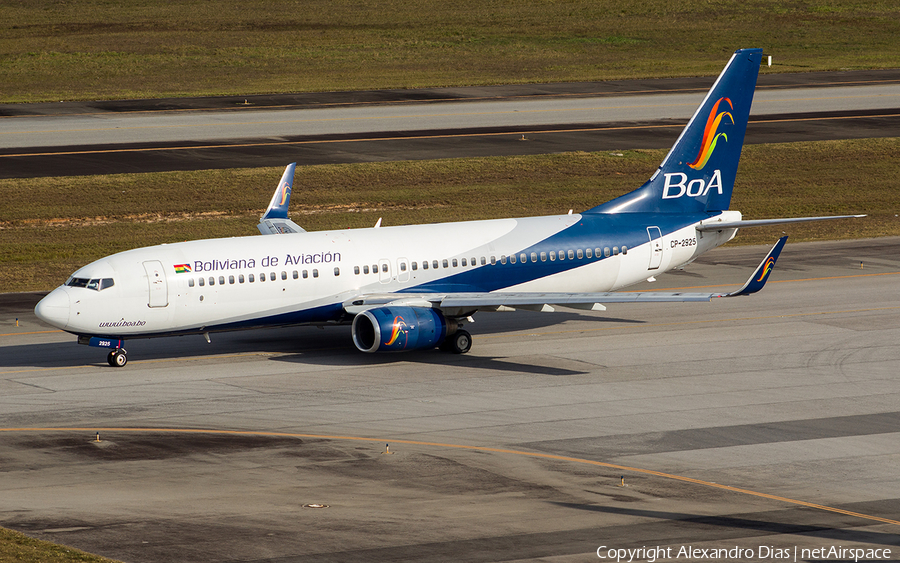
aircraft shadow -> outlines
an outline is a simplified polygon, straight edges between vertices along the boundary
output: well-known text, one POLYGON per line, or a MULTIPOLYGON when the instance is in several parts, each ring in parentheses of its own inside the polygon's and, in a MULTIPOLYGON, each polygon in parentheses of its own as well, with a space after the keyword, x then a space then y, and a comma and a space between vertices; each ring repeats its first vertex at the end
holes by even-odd
MULTIPOLYGON (((727 516, 701 516, 690 514, 585 504, 553 502, 554 505, 580 510, 674 521, 705 526, 712 526, 750 530, 767 534, 806 535, 841 542, 853 542, 883 545, 899 545, 900 541, 896 534, 833 527, 825 525, 813 525, 727 516)), ((808 511, 808 509, 799 508, 786 514, 796 515, 800 511, 808 511)))
MULTIPOLYGON (((124 344, 131 361, 203 357, 253 353, 288 354, 274 359, 325 365, 365 365, 411 361, 444 365, 453 361, 467 362, 468 367, 478 367, 475 356, 458 356, 433 350, 394 354, 363 354, 353 346, 349 326, 329 327, 322 329, 305 326, 292 326, 211 334, 211 344, 198 335, 129 340, 124 344)), ((73 335, 70 342, 32 343, 0 346, 0 368, 38 368, 93 365, 106 367, 106 356, 109 350, 78 345, 73 335)), ((467 326, 477 343, 479 335, 493 335, 511 332, 537 330, 575 320, 592 322, 640 324, 645 321, 609 317, 581 315, 577 313, 544 313, 518 312, 477 316, 477 323, 467 326)), ((497 360, 489 369, 506 369, 512 371, 527 371, 528 367, 497 360)), ((548 373, 536 368, 535 373, 548 373)))

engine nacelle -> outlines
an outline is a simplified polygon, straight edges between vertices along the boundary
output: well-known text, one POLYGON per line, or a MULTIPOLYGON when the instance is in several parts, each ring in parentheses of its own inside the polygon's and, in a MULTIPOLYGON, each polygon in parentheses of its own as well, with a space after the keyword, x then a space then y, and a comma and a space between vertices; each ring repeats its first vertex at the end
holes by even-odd
POLYGON ((391 306, 369 309, 356 315, 352 323, 352 336, 355 347, 364 352, 407 351, 434 348, 440 344, 448 335, 456 331, 456 321, 447 319, 438 311, 423 307, 391 306))

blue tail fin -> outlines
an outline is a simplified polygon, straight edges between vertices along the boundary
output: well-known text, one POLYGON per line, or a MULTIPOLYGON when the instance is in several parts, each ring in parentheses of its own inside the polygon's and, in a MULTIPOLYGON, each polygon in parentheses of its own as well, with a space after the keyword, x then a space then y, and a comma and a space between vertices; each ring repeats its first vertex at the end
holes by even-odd
POLYGON ((585 213, 628 213, 632 212, 687 213, 727 210, 729 206, 761 60, 763 49, 740 49, 734 54, 664 160, 648 182, 633 192, 591 209, 585 213))

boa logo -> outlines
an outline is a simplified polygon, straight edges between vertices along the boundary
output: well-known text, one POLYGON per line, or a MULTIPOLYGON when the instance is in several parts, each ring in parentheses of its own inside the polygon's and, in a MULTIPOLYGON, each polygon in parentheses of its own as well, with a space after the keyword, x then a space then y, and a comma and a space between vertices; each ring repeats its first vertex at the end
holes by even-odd
POLYGON ((402 316, 396 315, 392 324, 392 333, 388 341, 383 344, 386 346, 392 346, 398 341, 401 336, 405 339, 403 346, 404 349, 408 343, 409 331, 409 327, 402 316))
POLYGON ((727 103, 728 107, 733 110, 733 106, 731 100, 723 97, 716 101, 709 115, 705 126, 700 148, 694 162, 687 165, 696 170, 700 170, 706 165, 714 150, 719 139, 721 138, 727 142, 728 138, 726 134, 718 132, 719 126, 724 117, 728 119, 734 124, 734 119, 731 113, 726 111, 718 112, 719 106, 723 101, 727 103))
POLYGON ((718 194, 723 194, 721 171, 716 169, 713 174, 708 183, 704 179, 699 178, 688 181, 688 176, 684 173, 678 172, 664 174, 665 180, 662 199, 668 199, 679 198, 685 195, 689 197, 697 197, 706 196, 711 189, 715 188, 718 194))

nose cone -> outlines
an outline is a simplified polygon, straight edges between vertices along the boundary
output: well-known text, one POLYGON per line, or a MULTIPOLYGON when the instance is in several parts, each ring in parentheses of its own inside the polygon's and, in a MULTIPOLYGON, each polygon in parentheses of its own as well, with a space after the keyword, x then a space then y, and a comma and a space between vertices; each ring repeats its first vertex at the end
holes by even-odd
POLYGON ((35 315, 41 320, 57 328, 63 329, 68 325, 70 309, 70 302, 68 292, 63 288, 57 288, 44 297, 35 307, 35 315))

